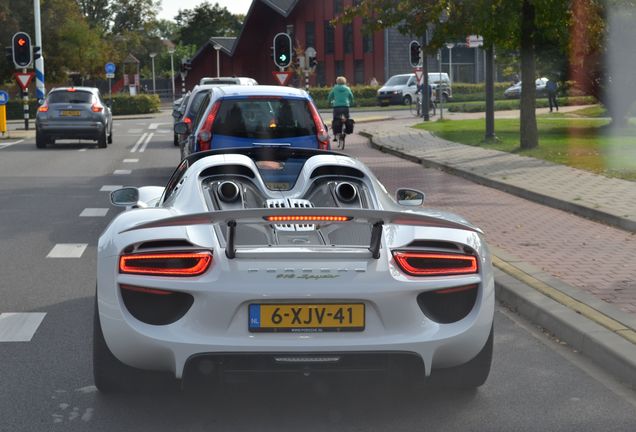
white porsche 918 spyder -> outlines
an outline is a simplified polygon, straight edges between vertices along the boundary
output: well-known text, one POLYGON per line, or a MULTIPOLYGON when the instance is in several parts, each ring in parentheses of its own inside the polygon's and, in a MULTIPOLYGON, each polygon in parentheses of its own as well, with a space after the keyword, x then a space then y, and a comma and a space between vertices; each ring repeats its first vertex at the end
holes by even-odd
POLYGON ((94 379, 100 392, 128 391, 147 380, 148 371, 162 371, 186 382, 190 376, 215 382, 229 374, 263 372, 311 373, 371 371, 407 373, 412 381, 438 378, 450 386, 474 388, 484 383, 490 371, 493 345, 494 280, 490 254, 480 230, 456 215, 421 208, 424 195, 413 189, 398 189, 395 201, 370 170, 358 160, 333 152, 305 149, 263 147, 209 151, 195 154, 182 161, 165 187, 122 188, 111 193, 112 204, 130 208, 114 218, 99 240, 94 329, 94 379))

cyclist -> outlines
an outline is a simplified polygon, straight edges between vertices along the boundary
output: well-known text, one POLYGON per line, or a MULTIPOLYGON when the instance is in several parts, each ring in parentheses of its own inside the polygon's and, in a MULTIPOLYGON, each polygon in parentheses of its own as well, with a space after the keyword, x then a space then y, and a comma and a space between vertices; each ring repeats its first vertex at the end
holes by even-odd
POLYGON ((349 120, 349 108, 353 103, 354 100, 353 95, 350 89, 347 85, 347 80, 343 75, 336 78, 336 83, 329 93, 328 98, 329 103, 333 106, 333 118, 332 127, 334 134, 334 141, 337 141, 337 135, 345 125, 340 123, 340 116, 344 114, 345 118, 349 120), (340 124, 340 130, 336 131, 335 125, 340 124))

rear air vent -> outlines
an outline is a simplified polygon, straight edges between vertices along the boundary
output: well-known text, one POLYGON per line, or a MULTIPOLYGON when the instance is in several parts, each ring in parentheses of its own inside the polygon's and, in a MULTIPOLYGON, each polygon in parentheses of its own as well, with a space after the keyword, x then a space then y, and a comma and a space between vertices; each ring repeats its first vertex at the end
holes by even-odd
POLYGON ((250 178, 255 178, 254 172, 249 168, 245 166, 241 165, 220 165, 216 166, 210 167, 202 171, 201 177, 205 177, 219 175, 237 175, 244 176, 250 178))
POLYGON ((343 166, 334 166, 329 165, 325 166, 322 166, 314 170, 309 178, 314 178, 322 176, 349 176, 359 178, 363 178, 365 177, 364 173, 357 169, 349 167, 343 166))
POLYGON ((137 250, 154 249, 160 249, 183 248, 189 248, 193 247, 193 244, 185 240, 174 239, 176 240, 165 240, 146 242, 142 243, 138 245, 137 250))
POLYGON ((462 248, 458 245, 454 243, 441 241, 429 240, 415 240, 404 247, 406 248, 413 248, 430 250, 432 249, 454 251, 462 251, 462 248))

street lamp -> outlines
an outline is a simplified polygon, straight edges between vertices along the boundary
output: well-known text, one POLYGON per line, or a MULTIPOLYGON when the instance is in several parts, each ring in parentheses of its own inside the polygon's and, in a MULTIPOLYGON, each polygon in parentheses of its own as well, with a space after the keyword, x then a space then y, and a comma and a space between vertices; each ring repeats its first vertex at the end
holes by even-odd
POLYGON ((220 60, 219 53, 222 47, 218 44, 214 44, 213 47, 216 51, 216 55, 217 71, 217 77, 220 77, 220 60))
POLYGON ((452 49, 454 48, 455 44, 453 43, 446 43, 446 47, 448 48, 449 52, 449 78, 451 83, 453 82, 453 78, 452 59, 452 49))
POLYGON ((152 78, 153 90, 153 94, 156 94, 155 72, 155 64, 154 59, 156 56, 158 54, 153 52, 149 54, 151 58, 152 62, 152 78))
POLYGON ((172 99, 174 105, 175 97, 175 89, 174 70, 174 66, 173 57, 175 50, 174 46, 168 49, 168 51, 169 55, 170 53, 171 65, 171 75, 172 95, 172 99))

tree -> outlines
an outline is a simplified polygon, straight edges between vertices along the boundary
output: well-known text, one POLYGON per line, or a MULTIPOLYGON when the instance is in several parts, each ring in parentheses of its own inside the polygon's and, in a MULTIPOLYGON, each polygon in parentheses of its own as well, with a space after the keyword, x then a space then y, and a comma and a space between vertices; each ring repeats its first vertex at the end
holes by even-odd
POLYGON ((111 0, 111 10, 113 14, 113 19, 112 32, 115 34, 120 34, 124 32, 139 31, 144 29, 146 25, 156 20, 158 10, 159 10, 161 0, 111 0))
POLYGON ((178 41, 185 45, 193 45, 200 46, 204 44, 213 36, 236 36, 239 34, 242 24, 238 17, 229 12, 226 7, 221 7, 217 2, 213 5, 206 1, 197 6, 193 9, 185 10, 180 10, 175 19, 178 27, 181 28, 178 41))
POLYGON ((109 6, 109 0, 77 0, 82 13, 86 19, 90 27, 98 29, 103 33, 109 28, 110 22, 113 14, 111 9, 109 6))

